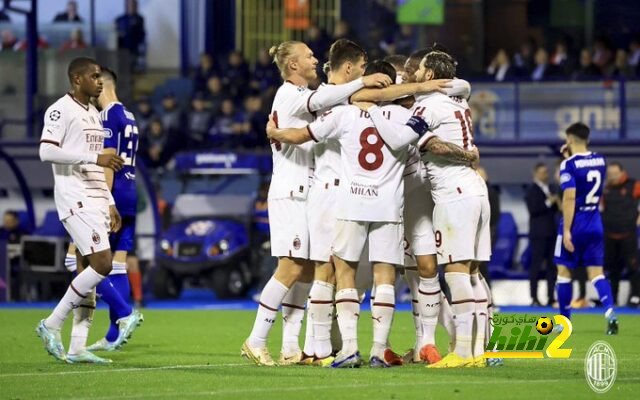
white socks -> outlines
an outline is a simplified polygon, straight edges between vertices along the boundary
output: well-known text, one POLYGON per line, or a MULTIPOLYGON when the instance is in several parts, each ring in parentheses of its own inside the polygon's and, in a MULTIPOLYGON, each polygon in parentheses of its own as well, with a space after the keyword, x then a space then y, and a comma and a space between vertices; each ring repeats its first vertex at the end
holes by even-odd
POLYGON ((126 266, 126 263, 119 262, 113 261, 112 264, 112 270, 109 275, 127 274, 126 266))
POLYGON ((342 351, 352 353, 358 350, 357 337, 357 327, 360 310, 360 304, 357 289, 344 289, 337 292, 335 298, 337 318, 343 343, 342 347, 342 351))
POLYGON ((412 301, 412 310, 415 332, 416 338, 415 347, 419 352, 423 338, 423 330, 420 316, 419 293, 418 294, 419 289, 420 279, 418 271, 414 270, 405 269, 404 278, 410 290, 412 301))
POLYGON ((283 299, 289 290, 284 284, 272 277, 267 283, 262 291, 254 325, 248 340, 249 345, 253 347, 266 347, 268 335, 275 321, 278 311, 283 299))
POLYGON ((62 299, 54 309, 52 313, 45 321, 45 326, 50 329, 57 330, 61 329, 67 316, 73 309, 78 307, 82 302, 95 288, 105 277, 96 272, 90 265, 74 278, 62 299))
POLYGON ((395 307, 395 288, 393 285, 384 284, 376 286, 376 296, 372 306, 373 336, 373 348, 370 354, 383 358, 385 349, 387 348, 388 339, 393 319, 395 307))
POLYGON ((485 341, 484 348, 486 348, 493 332, 493 327, 491 323, 493 319, 493 300, 491 290, 485 278, 479 274, 480 282, 484 288, 486 294, 487 302, 487 322, 485 326, 485 341))
POLYGON ((438 316, 440 311, 441 291, 438 275, 432 278, 420 278, 418 301, 419 301, 420 313, 420 317, 422 328, 423 337, 419 347, 429 344, 435 345, 435 332, 438 320, 438 316))
POLYGON ((79 306, 73 310, 74 318, 71 333, 71 337, 68 354, 77 355, 86 350, 86 344, 89 331, 91 324, 96 302, 95 291, 92 291, 86 298, 82 300, 79 306))
POLYGON ((316 280, 313 284, 310 293, 310 303, 307 315, 307 324, 313 323, 313 338, 314 346, 313 353, 307 353, 307 346, 305 342, 305 354, 310 355, 314 355, 319 358, 323 358, 327 357, 332 353, 331 334, 331 329, 333 321, 334 310, 334 306, 333 302, 335 286, 326 282, 316 280))
POLYGON ((473 348, 473 354, 475 358, 480 357, 484 354, 485 344, 485 338, 488 312, 487 307, 488 303, 487 294, 484 286, 481 282, 480 274, 476 273, 471 275, 471 282, 474 294, 475 302, 475 310, 476 332, 473 348))
POLYGON ((311 283, 296 282, 291 288, 285 296, 282 301, 283 335, 281 352, 286 355, 291 355, 300 352, 299 340, 299 336, 305 312, 305 307, 309 294, 311 283))
POLYGON ((70 272, 75 272, 77 269, 77 260, 75 254, 69 254, 67 253, 65 257, 65 268, 70 272))
POLYGON ((446 329, 450 339, 449 343, 449 352, 453 351, 453 346, 455 343, 456 332, 455 331, 455 325, 451 306, 448 300, 442 291, 441 296, 440 312, 438 316, 438 322, 446 329))
POLYGON ((446 272, 445 279, 450 289, 451 295, 451 304, 454 317, 456 332, 456 338, 455 353, 459 356, 466 359, 472 357, 472 339, 473 317, 475 310, 475 298, 469 274, 456 272, 446 272))
POLYGON ((313 321, 313 317, 311 313, 311 291, 306 303, 306 317, 305 338, 303 350, 303 356, 313 356, 315 353, 314 326, 313 321))

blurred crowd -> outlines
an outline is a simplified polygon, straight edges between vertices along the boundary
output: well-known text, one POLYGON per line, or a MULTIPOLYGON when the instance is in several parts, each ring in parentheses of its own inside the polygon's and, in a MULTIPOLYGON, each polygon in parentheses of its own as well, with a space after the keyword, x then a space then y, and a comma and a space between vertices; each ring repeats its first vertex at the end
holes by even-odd
POLYGON ((270 59, 266 51, 262 51, 255 64, 251 67, 240 52, 232 52, 224 60, 215 60, 211 55, 202 54, 199 65, 191 73, 193 93, 188 102, 181 102, 175 93, 168 92, 163 95, 160 106, 154 107, 150 97, 144 96, 135 103, 134 111, 139 129, 142 134, 138 153, 150 167, 164 167, 177 151, 210 149, 225 150, 230 149, 237 150, 261 148, 266 149, 268 145, 265 129, 271 101, 281 80, 277 69, 270 59))
POLYGON ((593 46, 576 50, 571 48, 566 40, 558 40, 550 50, 537 44, 533 39, 526 40, 517 51, 510 53, 504 48, 498 50, 492 59, 486 70, 489 79, 496 81, 511 81, 515 80, 526 81, 570 80, 581 81, 608 79, 636 79, 640 77, 640 38, 633 39, 627 48, 618 48, 607 37, 598 37, 593 46))
MULTIPOLYGON (((126 49, 132 54, 135 62, 134 67, 139 67, 146 51, 145 46, 145 36, 144 19, 138 12, 137 0, 127 0, 125 13, 115 18, 114 25, 117 36, 117 44, 119 49, 126 49)), ((52 24, 69 24, 69 37, 58 46, 60 52, 87 48, 89 45, 85 39, 82 27, 85 21, 83 17, 79 15, 77 1, 71 0, 67 2, 65 10, 57 14, 52 20, 52 24)), ((27 39, 17 37, 9 27, 0 31, 0 51, 25 51, 27 47, 27 39)), ((47 49, 53 47, 45 35, 40 34, 37 45, 39 49, 47 49)), ((11 16, 6 12, 0 10, 0 22, 11 22, 11 16)))

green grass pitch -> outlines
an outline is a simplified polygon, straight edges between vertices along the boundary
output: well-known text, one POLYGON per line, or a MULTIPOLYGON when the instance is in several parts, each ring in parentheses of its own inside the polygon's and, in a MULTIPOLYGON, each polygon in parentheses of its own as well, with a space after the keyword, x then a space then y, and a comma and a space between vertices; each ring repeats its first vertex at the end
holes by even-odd
MULTIPOLYGON (((611 399, 638 398, 640 391, 640 316, 621 315, 620 335, 611 337, 604 336, 604 321, 600 315, 575 315, 573 334, 562 348, 573 348, 570 359, 505 360, 505 366, 497 368, 446 370, 430 370, 418 365, 384 369, 335 370, 300 366, 267 368, 254 366, 239 356, 240 346, 251 328, 254 313, 249 311, 184 311, 146 310, 144 323, 123 351, 108 354, 115 361, 111 366, 65 365, 46 355, 41 342, 33 332, 36 324, 49 310, 0 310, 0 399, 175 399, 208 398, 257 399, 430 399, 435 398, 458 399, 571 399, 594 398, 611 399), (618 361, 618 376, 613 388, 605 395, 596 395, 588 386, 584 378, 583 359, 589 346, 599 338, 608 341, 615 349, 618 361)), ((413 340, 413 324, 409 312, 399 312, 394 323, 391 340, 397 352, 411 347, 413 340)), ((371 343, 370 313, 363 311, 360 323, 361 350, 366 357, 371 343)), ((96 315, 89 340, 90 344, 104 334, 107 323, 107 313, 101 309, 96 315)), ((270 345, 274 359, 279 355, 280 323, 274 328, 270 345)), ((445 352, 447 339, 444 330, 439 330, 438 349, 445 352)))

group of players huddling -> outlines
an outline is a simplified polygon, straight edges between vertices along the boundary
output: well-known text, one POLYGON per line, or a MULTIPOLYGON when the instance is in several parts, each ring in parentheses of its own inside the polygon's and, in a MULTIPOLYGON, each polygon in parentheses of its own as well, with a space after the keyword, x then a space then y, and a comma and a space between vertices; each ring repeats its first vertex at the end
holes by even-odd
MULTIPOLYGON (((317 60, 304 42, 286 41, 269 50, 285 81, 276 93, 267 130, 271 143, 274 165, 268 199, 272 255, 278 258, 277 270, 262 291, 252 331, 242 346, 241 354, 258 365, 317 365, 336 368, 360 367, 364 362, 358 347, 357 328, 363 289, 356 286, 356 270, 366 247, 373 272, 372 300, 373 342, 368 365, 383 368, 410 362, 426 363, 429 368, 501 366, 502 359, 483 356, 491 333, 492 303, 491 291, 479 271, 479 263, 488 261, 491 255, 489 222, 490 214, 486 184, 474 168, 480 157, 473 140, 473 128, 469 106, 470 84, 455 77, 457 61, 439 47, 418 51, 396 66, 381 60, 368 62, 363 48, 342 38, 331 45, 325 70, 329 81, 313 91, 307 87, 316 77, 317 60), (402 268, 411 292, 416 339, 414 348, 402 357, 392 351, 388 340, 395 307, 396 267, 402 268), (267 338, 281 306, 283 319, 283 338, 280 358, 276 364, 267 347, 267 338), (434 344, 438 321, 446 328, 450 338, 449 353, 443 358, 434 344), (300 349, 299 336, 307 305, 308 309, 304 347, 300 349), (439 275, 438 266, 445 272, 443 281, 439 275), (405 252, 412 256, 406 262, 405 252)), ((574 155, 563 163, 564 214, 566 221, 558 239, 559 297, 561 312, 569 317, 571 296, 570 267, 586 266, 607 312, 608 333, 617 333, 617 319, 613 311, 611 289, 602 272, 602 226, 596 204, 602 190, 602 180, 595 177, 605 160, 595 153, 587 153, 588 127, 578 123, 567 129, 567 152, 574 155)))
MULTIPOLYGON (((252 332, 242 345, 242 354, 258 365, 274 366, 266 341, 281 306, 283 318, 283 339, 279 365, 317 365, 337 368, 362 366, 356 331, 364 289, 356 281, 356 270, 366 248, 374 277, 371 299, 373 343, 368 364, 373 367, 388 367, 410 362, 425 363, 432 368, 501 366, 502 359, 483 357, 491 332, 492 296, 477 266, 491 257, 487 185, 474 168, 479 160, 467 99, 471 93, 468 82, 456 78, 456 61, 441 48, 422 49, 396 65, 380 60, 368 63, 363 48, 342 38, 331 46, 326 71, 329 81, 313 92, 307 85, 316 78, 317 59, 303 42, 287 41, 269 50, 285 81, 276 93, 267 129, 275 163, 268 197, 272 255, 278 258, 278 267, 262 291, 252 332), (411 292, 416 339, 414 348, 402 357, 391 350, 388 338, 394 316, 396 268, 401 268, 411 292), (450 337, 449 353, 442 358, 434 343, 437 323, 444 325, 450 337), (306 308, 308 312, 304 348, 298 342, 306 308)), ((53 164, 55 202, 60 219, 74 242, 78 273, 51 314, 35 328, 50 355, 65 362, 110 363, 90 351, 120 349, 143 319, 141 314, 128 305, 129 290, 124 263, 126 252, 133 249, 135 225, 135 157, 138 133, 134 117, 116 98, 116 74, 85 57, 73 60, 67 71, 73 90, 54 103, 45 113, 39 157, 53 164), (86 343, 97 294, 109 304, 111 325, 105 337, 87 349, 86 343), (74 315, 69 352, 64 351, 60 330, 71 311, 74 315)), ((556 250, 558 269, 558 298, 561 314, 570 317, 571 269, 585 266, 605 308, 609 335, 619 331, 610 286, 602 271, 602 224, 597 206, 601 193, 605 158, 587 150, 589 128, 579 122, 569 127, 561 172, 564 222, 560 228, 556 250)))

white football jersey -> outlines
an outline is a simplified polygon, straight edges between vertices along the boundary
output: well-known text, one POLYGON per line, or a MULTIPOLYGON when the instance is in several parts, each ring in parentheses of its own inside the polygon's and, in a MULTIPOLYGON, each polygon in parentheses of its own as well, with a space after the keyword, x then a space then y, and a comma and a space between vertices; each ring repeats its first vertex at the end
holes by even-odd
MULTIPOLYGON (((314 166, 313 176, 314 184, 323 184, 336 185, 336 179, 339 179, 341 175, 340 164, 340 145, 337 139, 330 139, 313 144, 314 166)), ((318 89, 317 92, 322 90, 328 85, 323 83, 318 89)), ((321 110, 317 113, 320 115, 332 108, 321 110)))
MULTIPOLYGON (((413 115, 422 118, 426 123, 430 131, 441 140, 455 144, 466 150, 472 150, 475 146, 473 139, 473 129, 470 110, 466 100, 459 97, 452 97, 439 93, 431 93, 417 98, 413 110, 413 115)), ((465 164, 457 164, 427 152, 423 154, 423 158, 426 163, 427 175, 431 184, 433 200, 437 204, 457 200, 465 197, 487 195, 486 184, 473 168, 465 164)), ((417 144, 420 150, 431 135, 424 135, 417 144)))
MULTIPOLYGON (((343 105, 326 112, 308 127, 310 134, 315 141, 325 141, 331 139, 338 139, 341 149, 341 161, 342 179, 339 186, 336 217, 343 220, 380 222, 402 222, 404 194, 403 174, 407 157, 406 149, 393 152, 386 146, 370 118, 368 113, 352 105, 343 105)), ((410 116, 410 111, 398 105, 388 105, 381 108, 384 116, 395 122, 406 122, 410 116)))
MULTIPOLYGON (((44 118, 44 125, 41 138, 41 142, 54 144, 67 151, 79 154, 84 153, 102 154, 105 133, 102 124, 99 113, 93 105, 86 106, 75 100, 71 95, 67 94, 59 99, 47 109, 44 118)), ((59 217, 62 220, 72 214, 74 209, 85 208, 108 208, 109 203, 112 198, 108 189, 103 168, 95 164, 60 164, 52 163, 54 179, 54 197, 59 217)))
POLYGON ((409 145, 408 150, 408 156, 403 175, 404 181, 404 187, 405 195, 411 192, 418 187, 424 187, 428 192, 430 189, 430 183, 427 177, 427 172, 425 164, 418 149, 415 145, 409 145))
MULTIPOLYGON (((273 173, 268 196, 269 199, 293 198, 307 199, 311 171, 313 164, 312 143, 310 142, 300 145, 296 145, 272 142, 271 146, 273 155, 273 173)), ((313 121, 314 115, 308 108, 308 101, 313 91, 305 87, 297 86, 286 80, 279 88, 274 99, 271 112, 278 128, 301 128, 313 121)))

